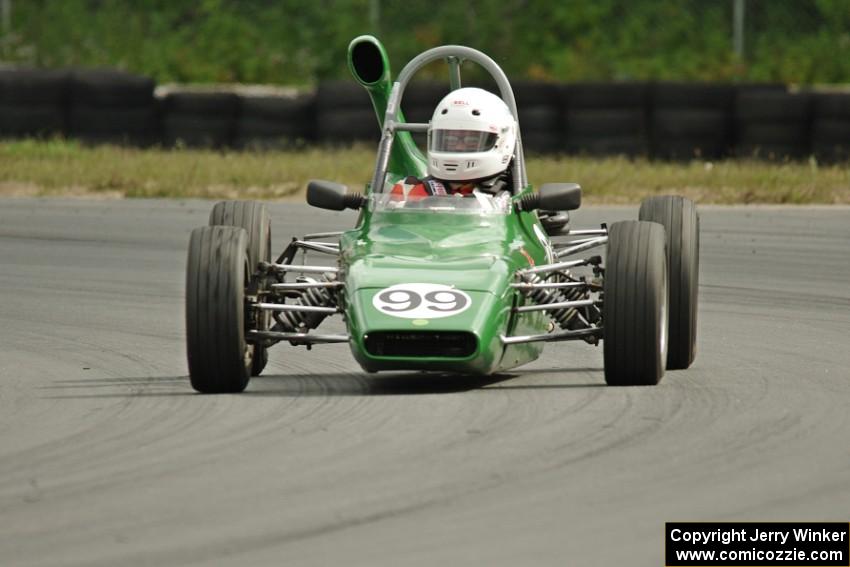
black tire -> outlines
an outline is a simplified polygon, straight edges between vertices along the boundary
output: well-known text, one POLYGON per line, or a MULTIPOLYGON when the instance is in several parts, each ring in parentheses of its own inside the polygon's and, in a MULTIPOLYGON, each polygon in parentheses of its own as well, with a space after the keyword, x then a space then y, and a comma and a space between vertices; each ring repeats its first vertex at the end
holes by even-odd
POLYGON ((247 235, 243 229, 237 227, 214 226, 195 229, 191 234, 187 264, 186 301, 187 354, 191 386, 200 393, 233 393, 243 391, 250 380, 253 354, 253 349, 245 341, 245 286, 248 275, 247 235))
POLYGON ((627 109, 572 109, 567 112, 565 119, 565 126, 568 135, 601 137, 608 136, 620 136, 629 135, 646 136, 646 116, 643 109, 635 108, 627 109))
POLYGON ((672 138, 685 138, 694 137, 711 141, 727 139, 730 120, 730 115, 724 112, 714 110, 694 109, 658 109, 653 117, 653 129, 656 136, 672 138))
POLYGON ((95 107, 87 105, 74 105, 69 109, 68 118, 68 130, 71 135, 102 134, 147 134, 156 132, 158 117, 157 111, 153 103, 145 106, 133 107, 95 107))
POLYGON ((566 146, 568 153, 593 156, 599 156, 620 155, 630 157, 645 156, 650 152, 647 137, 639 135, 586 136, 568 135, 566 141, 566 146))
POLYGON ((245 140, 249 141, 254 138, 262 140, 267 139, 272 139, 287 140, 294 142, 297 140, 307 140, 310 136, 310 128, 296 121, 271 121, 260 119, 242 117, 236 124, 236 129, 235 138, 238 140, 245 140))
POLYGON ((265 120, 308 123, 312 121, 315 105, 315 100, 314 96, 299 95, 295 96, 243 96, 239 98, 240 104, 240 117, 260 120, 265 120))
POLYGON ((82 69, 72 72, 70 80, 70 98, 72 103, 100 107, 125 107, 148 106, 153 105, 155 83, 153 79, 113 69, 82 69))
POLYGON ((650 97, 653 108, 713 109, 727 112, 731 110, 735 95, 735 90, 733 85, 701 83, 655 83, 651 89, 650 97))
POLYGON ((426 108, 430 108, 429 118, 436 108, 439 102, 451 91, 448 82, 430 81, 412 81, 405 90, 402 104, 404 108, 422 107, 426 108))
POLYGON ((48 104, 28 105, 12 105, 0 104, 0 137, 39 136, 48 136, 61 133, 65 130, 65 114, 61 106, 48 104))
POLYGON ((214 115, 204 116, 185 114, 167 114, 163 121, 163 139, 166 146, 173 146, 183 144, 190 147, 211 147, 218 148, 228 146, 231 142, 233 137, 235 122, 233 118, 228 116, 219 117, 214 115))
POLYGON ((328 110, 339 109, 357 109, 372 108, 371 100, 366 90, 358 83, 353 80, 334 80, 319 83, 316 93, 316 102, 317 112, 321 113, 328 110))
POLYGON ((782 123, 777 121, 770 123, 760 123, 739 124, 734 154, 738 157, 774 160, 797 159, 806 157, 810 153, 809 146, 810 131, 808 123, 800 123, 796 122, 782 123))
POLYGON ((813 116, 811 134, 811 147, 813 155, 820 161, 826 163, 837 163, 850 161, 850 94, 841 93, 814 94, 813 109, 813 116))
POLYGON ((642 202, 639 213, 639 220, 658 223, 665 227, 667 238, 667 259, 669 278, 669 292, 670 296, 667 369, 684 369, 689 367, 695 358, 696 346, 698 301, 699 257, 699 218, 695 205, 691 200, 678 196, 659 196, 646 199, 642 202))
POLYGON ((542 131, 528 130, 524 128, 521 135, 523 149, 527 154, 544 153, 548 154, 559 153, 565 153, 567 148, 564 135, 557 131, 542 131))
POLYGON ((603 344, 605 380, 610 385, 634 386, 657 384, 663 376, 666 362, 666 350, 668 286, 664 228, 656 223, 637 221, 623 221, 610 225, 604 281, 603 316, 603 344))
POLYGON ((233 226, 242 228, 246 230, 248 241, 248 251, 251 275, 255 272, 260 261, 270 262, 271 256, 271 221, 265 204, 254 201, 222 201, 215 204, 210 214, 208 226, 233 226))
POLYGON ((430 107, 426 106, 412 105, 404 105, 403 111, 402 111, 406 122, 411 123, 426 123, 430 121, 433 115, 436 104, 430 107))
POLYGON ((739 90, 735 108, 735 156, 774 160, 805 157, 809 152, 811 113, 811 97, 804 93, 790 93, 783 91, 769 91, 739 90))
POLYGON ((813 110, 815 118, 831 118, 847 120, 850 119, 850 94, 846 93, 820 93, 814 96, 813 106, 813 110))
POLYGON ((850 160, 850 120, 828 119, 816 119, 812 125, 812 152, 820 162, 837 163, 850 160))
POLYGON ((736 99, 735 112, 736 119, 750 122, 768 120, 778 122, 790 121, 795 122, 804 122, 810 120, 811 98, 806 94, 768 91, 750 92, 739 92, 736 99))
POLYGON ((708 158, 719 158, 726 154, 731 145, 731 112, 709 109, 675 109, 657 109, 653 117, 651 125, 652 133, 652 152, 655 157, 679 159, 690 159, 695 157, 708 158))
POLYGON ((317 128, 316 132, 318 141, 332 145, 342 145, 357 141, 376 141, 380 139, 381 131, 374 111, 369 107, 363 108, 343 108, 335 110, 330 109, 320 110, 317 119, 317 128))
POLYGON ((234 117, 238 110, 240 102, 237 94, 225 92, 212 92, 182 91, 167 94, 163 100, 164 107, 170 113, 219 118, 234 117))
POLYGON ((619 108, 623 109, 630 108, 644 109, 648 101, 649 89, 647 83, 575 83, 567 85, 562 92, 562 97, 568 109, 589 109, 593 108, 610 110, 619 108))
POLYGON ((805 142, 809 135, 809 125, 807 121, 775 121, 738 123, 738 144, 781 144, 791 146, 805 147, 805 142))
POLYGON ((818 119, 813 122, 812 127, 812 140, 820 144, 833 144, 846 146, 850 141, 850 119, 845 120, 833 119, 818 119))
POLYGON ((69 72, 62 70, 27 69, 16 69, 0 69, 0 103, 12 105, 51 105, 58 106, 64 104, 68 95, 69 83, 69 72))
POLYGON ((520 116, 525 108, 542 106, 547 107, 560 108, 561 94, 561 85, 554 83, 550 83, 535 81, 526 81, 520 80, 512 82, 512 86, 517 106, 520 110, 520 116))
POLYGON ((560 109, 556 106, 552 105, 546 106, 541 105, 524 107, 519 109, 519 122, 520 128, 523 133, 534 131, 545 132, 556 132, 560 133, 562 130, 561 125, 563 120, 560 109))
POLYGON ((753 93, 776 92, 787 93, 788 89, 788 85, 785 83, 774 83, 758 82, 756 83, 736 83, 735 86, 736 93, 740 94, 743 93, 753 93))
POLYGON ((314 138, 315 120, 315 101, 313 96, 250 96, 240 98, 241 107, 235 130, 234 143, 235 147, 255 149, 292 148, 314 138))
MULTIPOLYGON (((245 229, 247 236, 247 249, 249 268, 249 275, 256 274, 258 262, 271 262, 271 223, 269 214, 265 205, 255 201, 223 201, 216 204, 210 214, 209 226, 231 226, 245 229)), ((256 376, 260 374, 266 365, 268 358, 267 348, 257 345, 254 349, 251 372, 252 376, 256 376)), ((261 316, 254 322, 254 326, 260 330, 265 330, 269 328, 271 322, 268 312, 263 312, 261 316)), ((260 279, 251 279, 250 285, 255 291, 261 284, 260 279)))

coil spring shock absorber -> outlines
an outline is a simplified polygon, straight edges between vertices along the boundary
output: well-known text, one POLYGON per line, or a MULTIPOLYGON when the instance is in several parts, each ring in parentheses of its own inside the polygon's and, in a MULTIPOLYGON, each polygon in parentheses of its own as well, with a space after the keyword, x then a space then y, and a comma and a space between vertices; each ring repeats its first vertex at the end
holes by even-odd
MULTIPOLYGON (((275 320, 288 332, 302 332, 306 330, 315 328, 326 318, 327 314, 311 312, 286 311, 275 313, 275 320)), ((334 307, 338 305, 335 292, 328 288, 316 287, 318 288, 308 288, 301 291, 299 297, 295 299, 294 304, 304 306, 334 307)), ((298 277, 295 281, 299 283, 311 283, 328 282, 333 281, 324 274, 320 280, 305 276, 298 277)))
MULTIPOLYGON (((536 288, 525 294, 538 305, 543 305, 561 302, 578 300, 585 296, 584 288, 548 289, 536 288)), ((546 311, 562 329, 572 329, 571 325, 574 321, 578 312, 575 308, 554 308, 546 311)), ((524 274, 522 277, 525 283, 536 284, 540 284, 545 282, 536 274, 524 274)))

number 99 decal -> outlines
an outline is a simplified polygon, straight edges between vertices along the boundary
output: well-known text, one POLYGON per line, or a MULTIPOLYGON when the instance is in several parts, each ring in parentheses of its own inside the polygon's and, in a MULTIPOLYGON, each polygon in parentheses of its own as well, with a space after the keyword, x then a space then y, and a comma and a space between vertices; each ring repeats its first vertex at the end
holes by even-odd
POLYGON ((379 291, 374 295, 372 303, 377 310, 385 314, 397 317, 412 319, 427 319, 447 317, 458 314, 466 310, 471 304, 471 299, 469 295, 448 285, 419 283, 405 283, 394 285, 379 291))

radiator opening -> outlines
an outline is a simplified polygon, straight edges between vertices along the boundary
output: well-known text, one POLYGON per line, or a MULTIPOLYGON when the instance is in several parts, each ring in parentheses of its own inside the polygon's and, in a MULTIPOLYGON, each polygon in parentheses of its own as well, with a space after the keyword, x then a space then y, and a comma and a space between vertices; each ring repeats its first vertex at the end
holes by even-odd
POLYGON ((466 358, 474 354, 477 347, 477 340, 474 334, 468 332, 416 331, 382 331, 370 333, 365 337, 365 346, 368 353, 373 356, 406 357, 466 358))

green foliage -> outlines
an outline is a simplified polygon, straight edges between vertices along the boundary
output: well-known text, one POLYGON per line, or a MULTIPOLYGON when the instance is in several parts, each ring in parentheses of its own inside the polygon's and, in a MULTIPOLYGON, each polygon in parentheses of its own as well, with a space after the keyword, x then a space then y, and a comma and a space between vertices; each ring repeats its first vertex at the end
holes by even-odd
POLYGON ((746 0, 746 55, 741 61, 732 51, 732 0, 560 0, 484 0, 434 3, 419 0, 13 0, 13 32, 0 40, 4 60, 47 66, 114 66, 152 76, 159 82, 237 82, 306 85, 329 77, 346 77, 345 52, 350 39, 363 33, 376 33, 387 46, 395 69, 425 48, 456 42, 482 49, 501 63, 512 76, 549 80, 751 80, 808 83, 850 82, 850 6, 846 0, 746 0), (378 29, 372 29, 370 10, 379 7, 378 29))

